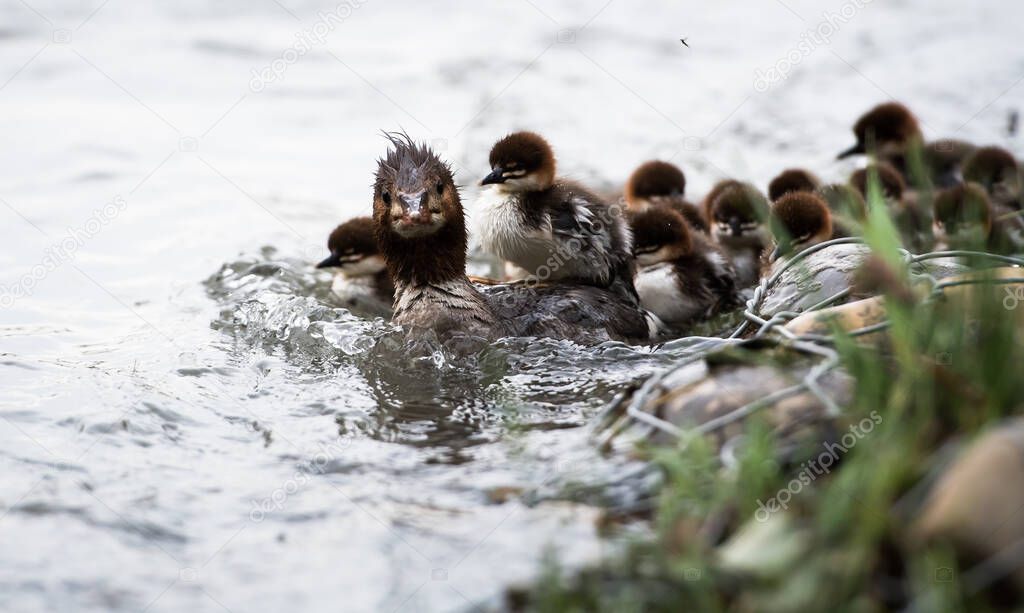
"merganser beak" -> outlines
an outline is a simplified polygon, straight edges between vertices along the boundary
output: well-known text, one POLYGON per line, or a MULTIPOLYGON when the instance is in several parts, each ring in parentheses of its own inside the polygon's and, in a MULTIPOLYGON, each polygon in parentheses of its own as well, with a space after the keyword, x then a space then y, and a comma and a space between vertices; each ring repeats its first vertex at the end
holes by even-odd
POLYGON ((332 252, 331 255, 316 265, 316 269, 320 269, 332 267, 340 267, 342 264, 341 257, 338 253, 332 252))
POLYGON ((782 254, 782 245, 776 245, 772 251, 769 256, 769 261, 773 262, 777 260, 782 254))
POLYGON ((482 179, 480 185, 497 184, 504 183, 506 180, 503 169, 499 167, 492 169, 492 172, 482 179))
POLYGON ((743 233, 742 223, 740 219, 736 217, 732 217, 729 221, 729 225, 731 230, 734 237, 740 237, 743 233))
POLYGON ((853 155, 865 153, 865 149, 863 143, 858 143, 839 153, 836 159, 839 160, 853 155))
POLYGON ((426 198, 426 190, 422 190, 414 195, 406 192, 399 192, 398 199, 403 209, 404 216, 414 219, 418 218, 422 221, 429 221, 430 217, 430 213, 424 205, 426 198))

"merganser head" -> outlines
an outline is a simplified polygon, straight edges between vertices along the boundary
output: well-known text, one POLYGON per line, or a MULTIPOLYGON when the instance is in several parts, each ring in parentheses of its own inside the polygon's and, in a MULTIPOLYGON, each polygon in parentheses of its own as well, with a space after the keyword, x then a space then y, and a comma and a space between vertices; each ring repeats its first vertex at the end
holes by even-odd
POLYGON ((459 195, 449 166, 438 158, 427 145, 415 143, 404 133, 384 133, 391 146, 385 157, 379 159, 373 187, 373 216, 376 238, 392 278, 397 282, 427 283, 445 281, 464 276, 467 240, 464 214, 459 195))
POLYGON ((977 249, 984 246, 991 232, 992 226, 992 217, 991 204, 985 189, 977 183, 966 183, 941 191, 936 197, 933 204, 933 231, 937 243, 956 249, 977 249))
POLYGON ((898 201, 902 198, 906 185, 901 174, 889 164, 884 163, 873 164, 852 173, 849 180, 850 185, 860 193, 862 197, 867 198, 867 188, 869 176, 872 172, 876 173, 880 184, 883 197, 890 202, 898 201))
POLYGON ((852 128, 857 141, 853 146, 839 154, 837 160, 853 155, 868 153, 868 146, 873 146, 879 154, 901 153, 912 140, 921 140, 921 132, 917 119, 907 107, 897 102, 887 102, 876 106, 860 117, 852 128))
POLYGON ((630 211, 629 216, 634 238, 634 255, 639 266, 648 266, 676 259, 690 252, 692 248, 692 240, 687 222, 678 212, 664 207, 651 207, 641 211, 630 211))
POLYGON ((656 160, 644 163, 634 170, 627 181, 625 188, 625 197, 628 207, 632 209, 642 209, 660 199, 682 198, 685 194, 686 180, 683 171, 672 163, 656 160))
POLYGON ((848 217, 854 220, 861 221, 867 220, 867 206, 863 196, 859 191, 850 185, 835 183, 819 187, 815 192, 819 196, 825 201, 832 213, 848 217))
POLYGON ((753 185, 731 181, 716 192, 714 188, 708 198, 713 197, 709 205, 709 219, 712 235, 721 242, 733 242, 761 237, 764 221, 768 216, 769 203, 753 185))
POLYGON ((768 190, 769 200, 773 202, 777 200, 787 193, 802 191, 805 192, 812 192, 820 186, 820 182, 813 174, 806 170, 797 168, 785 170, 769 182, 768 190))
POLYGON ((776 246, 770 257, 771 262, 787 254, 797 252, 831 239, 833 230, 831 216, 826 202, 816 194, 805 192, 793 192, 782 197, 771 206, 771 225, 776 246))
POLYGON ((369 217, 358 217, 341 224, 330 234, 327 245, 330 255, 315 267, 320 268, 337 268, 342 275, 349 277, 371 276, 379 273, 385 269, 385 264, 374 235, 374 221, 369 217))
POLYGON ((544 138, 533 132, 524 131, 511 134, 498 141, 490 151, 489 160, 492 172, 482 179, 481 185, 498 185, 504 191, 541 191, 550 187, 554 181, 556 164, 553 150, 544 138))
POLYGON ((1021 177, 1019 168, 1016 160, 1010 152, 1002 148, 993 146, 988 146, 977 149, 965 160, 962 169, 963 182, 973 182, 981 185, 989 195, 1001 202, 1021 208, 1020 196, 1021 192, 1021 177))

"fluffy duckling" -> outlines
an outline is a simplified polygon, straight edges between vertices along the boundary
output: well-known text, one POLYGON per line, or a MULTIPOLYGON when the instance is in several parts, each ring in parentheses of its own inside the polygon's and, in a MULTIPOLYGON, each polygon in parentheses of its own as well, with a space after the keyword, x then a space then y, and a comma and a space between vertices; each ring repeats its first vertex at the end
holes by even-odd
POLYGON ((785 170, 770 181, 768 188, 768 192, 769 200, 773 202, 777 200, 787 193, 800 191, 811 192, 815 191, 820 185, 819 179, 807 170, 795 168, 785 170))
POLYGON ((327 245, 330 255, 315 266, 319 269, 329 268, 336 269, 331 289, 347 306, 359 308, 379 314, 385 314, 390 312, 394 296, 394 288, 374 236, 374 221, 368 217, 358 217, 339 225, 329 236, 327 245))
POLYGON ((731 181, 726 181, 716 186, 705 201, 706 211, 714 241, 729 257, 736 271, 737 285, 742 288, 756 284, 759 278, 760 263, 764 252, 769 246, 769 234, 765 226, 769 205, 764 196, 752 185, 731 181))
POLYGON ((883 197, 892 215, 894 223, 901 234, 902 241, 907 248, 917 252, 922 252, 932 246, 930 210, 919 204, 916 192, 908 192, 903 176, 888 163, 877 163, 856 171, 850 176, 849 183, 866 199, 868 194, 868 183, 871 176, 877 176, 883 197))
POLYGON ((609 288, 624 296, 636 299, 633 285, 632 239, 627 223, 618 207, 610 205, 579 184, 555 177, 556 163, 552 148, 540 135, 530 132, 517 132, 504 137, 493 146, 489 158, 492 171, 480 182, 483 187, 478 200, 478 237, 484 250, 525 270, 530 275, 541 280, 568 281, 609 288))
POLYGON ((692 228, 708 234, 707 221, 697 206, 684 199, 686 183, 685 176, 681 169, 668 162, 653 160, 640 165, 630 176, 625 187, 625 200, 630 210, 641 211, 653 206, 666 206, 680 213, 692 228))
POLYGON ((425 145, 414 143, 406 134, 386 134, 391 146, 385 157, 379 160, 373 188, 373 216, 377 241, 397 290, 392 322, 401 325, 415 337, 447 339, 470 337, 492 340, 505 336, 536 336, 566 339, 581 343, 597 343, 609 340, 648 340, 653 333, 650 319, 633 301, 610 291, 591 286, 566 283, 543 286, 526 284, 498 285, 477 289, 466 276, 467 235, 464 212, 451 170, 425 145))
POLYGON ((1022 210, 1021 174, 1017 161, 1009 151, 999 147, 988 146, 979 148, 964 161, 962 172, 964 182, 974 182, 980 184, 987 192, 993 203, 1014 210, 1022 210))
POLYGON ((856 141, 854 145, 838 155, 838 159, 859 154, 873 153, 878 160, 889 163, 908 180, 912 177, 912 156, 919 156, 921 170, 927 175, 917 179, 914 183, 927 182, 940 187, 952 185, 957 181, 956 175, 964 158, 972 149, 971 144, 951 139, 944 139, 925 144, 918 119, 906 106, 897 102, 887 102, 875 106, 859 118, 853 128, 856 141))
POLYGON ((810 247, 832 239, 833 232, 831 214, 825 201, 818 195, 808 192, 791 192, 772 204, 770 222, 775 247, 765 262, 771 264, 810 247))
POLYGON ((631 211, 630 217, 635 239, 635 251, 638 268, 635 283, 643 307, 654 314, 668 326, 673 327, 710 317, 726 309, 740 305, 740 301, 735 283, 735 271, 725 255, 699 232, 695 232, 679 213, 666 207, 652 207, 641 211, 631 211))
POLYGON ((1019 215, 999 216, 983 186, 977 183, 966 183, 941 191, 934 200, 934 215, 933 230, 936 240, 936 248, 942 250, 950 249, 961 250, 986 250, 1001 253, 1019 253, 1024 251, 1024 226, 1019 215))
POLYGON ((761 317, 769 318, 783 311, 798 312, 851 289, 857 272, 871 252, 870 248, 861 244, 837 244, 820 248, 812 253, 803 255, 797 263, 792 263, 793 258, 805 250, 830 239, 833 235, 831 214, 825 201, 818 195, 806 192, 796 192, 785 195, 772 205, 771 225, 775 239, 775 249, 765 260, 765 277, 771 281, 766 287, 763 301, 756 310, 761 317))

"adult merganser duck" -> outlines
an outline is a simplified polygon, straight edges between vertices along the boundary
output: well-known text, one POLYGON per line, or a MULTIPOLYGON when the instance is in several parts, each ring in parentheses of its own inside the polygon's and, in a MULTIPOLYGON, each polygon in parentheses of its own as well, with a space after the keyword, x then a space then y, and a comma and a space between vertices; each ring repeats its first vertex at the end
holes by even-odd
POLYGON ((451 170, 426 145, 414 143, 406 134, 388 133, 391 148, 378 163, 373 198, 373 216, 377 241, 397 290, 392 321, 413 333, 445 339, 459 335, 493 340, 505 336, 539 336, 566 339, 581 343, 595 343, 609 340, 646 341, 653 335, 652 318, 638 308, 637 302, 607 289, 567 282, 544 285, 530 282, 477 288, 465 273, 467 241, 464 212, 451 170))
POLYGON ((539 135, 531 132, 516 132, 501 139, 492 148, 489 158, 492 171, 483 179, 477 207, 479 241, 484 250, 523 269, 531 276, 542 281, 568 281, 610 289, 626 297, 637 299, 633 285, 632 238, 620 207, 608 204, 588 189, 574 182, 556 177, 555 157, 549 143, 539 135))
POLYGON ((336 270, 331 289, 347 306, 381 315, 390 313, 394 297, 394 288, 374 236, 374 221, 368 217, 358 217, 339 225, 330 235, 328 241, 329 256, 315 266, 320 269, 331 268, 336 270))

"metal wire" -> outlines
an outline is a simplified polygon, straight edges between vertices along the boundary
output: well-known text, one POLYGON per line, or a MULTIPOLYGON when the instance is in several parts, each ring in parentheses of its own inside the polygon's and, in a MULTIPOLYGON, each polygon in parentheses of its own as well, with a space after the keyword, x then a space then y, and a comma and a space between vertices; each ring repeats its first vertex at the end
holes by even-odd
MULTIPOLYGON (((735 331, 723 338, 704 338, 692 347, 687 348, 685 356, 665 371, 648 378, 630 398, 622 414, 599 438, 608 443, 627 428, 639 425, 649 432, 658 431, 685 442, 721 428, 744 418, 783 399, 808 391, 823 404, 827 416, 839 416, 841 409, 819 384, 820 378, 840 364, 839 354, 831 347, 835 339, 832 335, 809 334, 798 335, 783 326, 801 314, 822 310, 845 299, 852 292, 848 287, 800 311, 781 311, 765 319, 758 313, 768 292, 784 273, 817 252, 835 245, 865 243, 861 238, 840 238, 815 245, 791 257, 769 276, 762 279, 755 288, 742 313, 745 320, 735 331), (768 339, 801 352, 818 356, 822 360, 811 367, 799 383, 775 392, 687 430, 665 420, 645 409, 658 397, 660 386, 667 378, 713 353, 750 339, 768 339), (758 326, 752 334, 745 334, 753 326, 758 326)), ((1024 267, 1024 258, 1007 256, 976 251, 952 250, 913 254, 901 248, 899 252, 907 267, 934 259, 963 257, 990 260, 998 263, 1024 267)), ((915 276, 923 279, 932 286, 925 303, 941 297, 947 288, 983 283, 998 284, 1024 283, 1024 276, 998 279, 961 279, 940 281, 925 271, 915 271, 915 276)), ((891 323, 887 320, 846 332, 852 338, 885 330, 891 323)), ((601 416, 606 419, 621 408, 622 400, 611 404, 601 416)))

